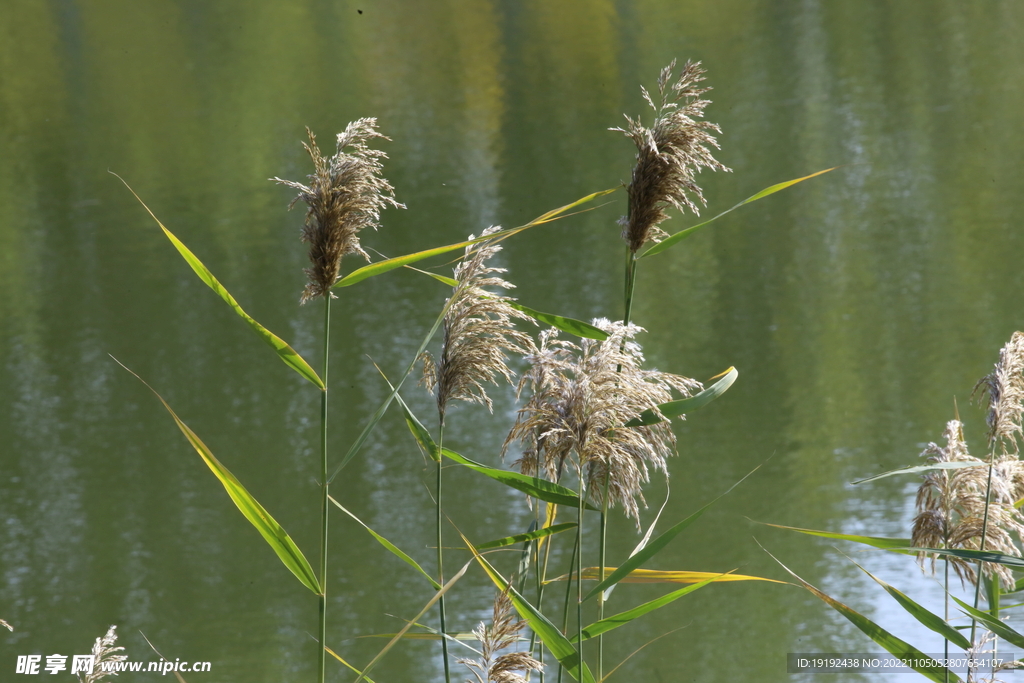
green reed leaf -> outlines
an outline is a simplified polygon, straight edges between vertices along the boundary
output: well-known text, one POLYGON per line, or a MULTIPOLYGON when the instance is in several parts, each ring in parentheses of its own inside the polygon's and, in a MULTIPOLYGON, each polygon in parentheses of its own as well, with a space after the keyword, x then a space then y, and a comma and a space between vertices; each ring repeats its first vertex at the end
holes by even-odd
POLYGON ((366 675, 406 634, 418 621, 424 614, 428 612, 441 597, 464 575, 472 561, 470 559, 423 607, 382 649, 364 668, 353 683, 358 683, 362 680, 367 680, 366 675))
MULTIPOLYGON (((634 569, 618 583, 675 583, 688 584, 699 583, 709 579, 714 582, 762 581, 776 583, 787 584, 788 582, 756 576, 736 574, 731 572, 725 574, 709 572, 666 570, 634 569)), ((582 570, 582 579, 587 580, 598 580, 600 576, 600 567, 587 567, 582 570)), ((575 574, 566 574, 552 579, 548 579, 545 583, 575 579, 575 574)), ((606 572, 615 571, 617 567, 605 567, 606 572)))
POLYGON ((121 180, 158 225, 175 248, 204 283, 209 287, 223 300, 267 343, 272 347, 284 363, 322 390, 326 387, 313 368, 288 344, 267 329, 245 312, 224 286, 216 279, 212 273, 155 215, 152 211, 123 179, 112 173, 121 180))
POLYGON ((852 484, 856 485, 873 481, 897 475, 924 472, 926 471, 956 469, 970 467, 989 467, 984 463, 980 463, 960 461, 949 461, 929 464, 925 465, 911 466, 900 468, 859 480, 853 481, 852 484))
MULTIPOLYGON (((586 640, 627 624, 634 620, 666 605, 715 581, 715 575, 698 583, 690 585, 661 597, 642 604, 631 609, 595 622, 582 629, 582 638, 586 640)), ((579 637, 574 637, 570 642, 577 643, 579 637)))
POLYGON ((984 623, 987 628, 998 636, 1017 647, 1024 648, 1024 635, 1012 628, 1004 622, 985 611, 979 610, 951 595, 950 596, 961 608, 965 613, 984 623))
POLYGON ((626 423, 623 427, 633 427, 653 425, 662 421, 661 414, 670 419, 694 411, 706 405, 726 392, 732 385, 738 377, 738 371, 732 366, 728 370, 718 375, 719 379, 712 385, 694 396, 657 405, 661 415, 656 411, 652 409, 646 410, 639 416, 626 423))
POLYGON ((411 566, 427 579, 435 590, 440 590, 441 585, 436 581, 411 557, 392 543, 369 527, 364 522, 343 506, 335 499, 331 496, 328 496, 329 500, 337 507, 345 513, 360 525, 384 547, 400 559, 411 566))
POLYGON ((511 300, 505 300, 508 305, 539 321, 575 336, 594 339, 603 341, 608 338, 608 334, 599 328, 586 322, 558 315, 540 312, 511 300))
POLYGON ((935 554, 962 558, 974 561, 981 561, 1004 565, 1016 570, 1024 570, 1024 559, 1018 557, 995 552, 963 549, 947 549, 906 547, 907 552, 918 553, 935 554))
POLYGON ((957 675, 908 643, 892 634, 856 611, 814 587, 797 575, 769 552, 768 554, 788 573, 800 582, 803 587, 841 614, 875 642, 908 666, 936 683, 956 683, 962 680, 957 675))
MULTIPOLYGON (((492 479, 540 500, 568 507, 579 508, 579 494, 573 490, 537 477, 533 477, 519 473, 487 467, 446 448, 442 448, 442 452, 444 456, 470 469, 480 473, 492 479)), ((589 503, 585 503, 585 509, 593 511, 601 510, 589 503)))
POLYGON ((507 591, 510 599, 521 618, 527 622, 531 629, 541 640, 558 661, 574 679, 583 683, 598 683, 586 663, 582 661, 579 653, 569 640, 536 608, 525 599, 509 582, 505 580, 461 533, 463 540, 481 566, 499 590, 507 591))
POLYGON ((221 483, 229 496, 241 512, 259 532, 285 565, 305 586, 319 596, 322 591, 314 572, 305 557, 284 529, 256 500, 227 468, 217 459, 203 442, 176 414, 158 392, 135 373, 115 359, 114 360, 146 386, 158 398, 192 446, 221 483))
POLYGON ((767 523, 757 522, 766 526, 795 531, 804 534, 837 540, 844 540, 858 543, 884 550, 911 555, 916 554, 916 550, 909 549, 912 544, 910 538, 889 538, 854 535, 807 529, 767 523))
POLYGON ((638 259, 654 255, 667 249, 690 236, 699 229, 706 226, 721 217, 743 206, 804 181, 834 170, 839 167, 828 168, 807 176, 779 183, 766 188, 710 219, 674 234, 651 247, 637 257, 638 259))
POLYGON ((666 546, 682 531, 692 524, 719 500, 733 490, 760 468, 759 465, 724 492, 698 510, 664 532, 630 557, 603 581, 589 591, 582 600, 586 601, 622 580, 641 565, 659 552, 666 546))
POLYGON ((345 660, 330 648, 326 646, 324 646, 325 651, 336 659, 351 671, 361 676, 369 683, 375 683, 372 679, 364 675, 363 672, 352 665, 345 660))
POLYGON ((601 196, 614 192, 618 188, 613 188, 588 195, 572 203, 546 213, 524 225, 499 231, 477 238, 388 259, 364 266, 350 273, 335 283, 333 287, 346 287, 397 268, 411 264, 433 256, 440 255, 484 241, 500 241, 534 226, 553 221, 568 211, 601 196))
POLYGON ((576 527, 576 523, 572 522, 568 522, 524 533, 506 537, 492 541, 476 546, 478 550, 485 550, 503 547, 520 543, 532 541, 565 531, 576 527))
POLYGON ((877 577, 854 561, 854 564, 876 582, 900 604, 907 612, 923 625, 964 650, 970 649, 971 645, 970 641, 958 631, 952 627, 941 617, 933 613, 894 587, 877 577))

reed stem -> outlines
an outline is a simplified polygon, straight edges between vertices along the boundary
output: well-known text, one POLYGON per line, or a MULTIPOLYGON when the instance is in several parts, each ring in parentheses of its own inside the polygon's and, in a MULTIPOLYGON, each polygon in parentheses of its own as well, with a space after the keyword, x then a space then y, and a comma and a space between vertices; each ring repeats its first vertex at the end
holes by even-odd
MULTIPOLYGON (((442 493, 442 460, 444 428, 444 418, 442 413, 439 420, 439 432, 436 471, 436 486, 435 490, 436 508, 436 534, 438 583, 443 586, 445 582, 443 566, 442 519, 441 497, 442 493)), ((445 598, 443 594, 438 601, 443 664, 446 683, 450 683, 450 668, 446 624, 445 598)))
POLYGON ((330 338, 330 319, 331 297, 325 296, 325 305, 323 341, 323 367, 322 378, 324 385, 321 395, 321 470, 320 474, 321 490, 321 534, 320 577, 319 618, 318 629, 320 648, 318 659, 318 683, 324 683, 325 677, 326 653, 327 568, 328 556, 328 511, 329 497, 327 441, 328 378, 330 338))
MULTIPOLYGON (((983 525, 979 551, 984 551, 987 533, 987 529, 989 520, 989 509, 991 501, 991 489, 994 467, 995 445, 994 442, 990 450, 988 479, 987 480, 985 505, 983 519, 983 525)), ((974 608, 977 609, 980 601, 980 589, 983 578, 983 563, 980 559, 977 564, 977 575, 975 585, 974 608)), ((972 615, 971 640, 972 645, 974 644, 977 622, 972 615)))
MULTIPOLYGON (((599 583, 603 583, 606 577, 606 548, 608 499, 609 477, 606 473, 602 502, 602 509, 600 515, 600 538, 599 561, 599 583)), ((603 634, 598 634, 598 649, 597 680, 601 681, 603 677, 603 656, 604 652, 603 641, 603 634)), ((598 602, 598 621, 604 619, 605 609, 605 590, 597 596, 598 602)))

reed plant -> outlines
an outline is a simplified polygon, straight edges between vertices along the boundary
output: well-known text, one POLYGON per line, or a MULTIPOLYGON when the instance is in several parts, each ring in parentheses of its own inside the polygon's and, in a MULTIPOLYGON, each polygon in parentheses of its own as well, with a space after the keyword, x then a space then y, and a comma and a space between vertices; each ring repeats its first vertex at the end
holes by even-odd
POLYGON ((648 368, 637 337, 644 330, 631 321, 638 262, 674 246, 726 213, 832 169, 770 186, 713 217, 670 235, 660 227, 669 219, 668 208, 697 214, 706 201, 695 177, 703 169, 729 171, 713 157, 719 126, 701 119, 707 106, 701 64, 687 63, 677 79, 672 62, 658 78, 659 106, 644 88, 641 95, 656 115, 651 126, 631 117, 620 131, 636 143, 636 161, 626 191, 629 211, 621 221, 627 252, 622 320, 599 318, 589 322, 536 310, 507 295, 512 288, 503 270, 489 263, 504 241, 522 232, 567 217, 615 188, 593 193, 513 228, 491 227, 465 240, 367 264, 342 274, 343 256, 370 257, 359 241, 362 230, 378 227, 382 209, 402 207, 381 171, 385 154, 368 143, 385 138, 372 118, 358 119, 337 136, 337 153, 325 158, 310 131, 304 146, 314 165, 307 182, 272 179, 299 192, 293 202, 308 206, 302 237, 311 247, 302 303, 323 298, 322 368, 319 373, 288 344, 251 317, 195 254, 148 210, 170 242, 198 276, 292 369, 320 390, 319 524, 320 556, 315 570, 285 530, 156 392, 152 391, 239 509, 299 581, 316 595, 318 604, 317 681, 325 680, 328 653, 362 681, 394 647, 411 634, 439 640, 445 683, 451 679, 449 646, 463 641, 452 633, 445 597, 474 564, 494 583, 498 594, 490 625, 475 630, 478 658, 458 658, 480 682, 520 683, 535 674, 543 680, 548 663, 557 663, 558 673, 586 683, 606 680, 622 663, 606 673, 603 635, 713 583, 770 579, 727 572, 649 569, 644 566, 715 503, 716 498, 656 535, 661 511, 643 528, 644 487, 654 472, 667 477, 677 441, 671 425, 721 396, 738 378, 734 367, 713 378, 708 386, 681 375, 648 368), (327 442, 331 307, 333 293, 404 266, 451 288, 435 320, 405 368, 392 379, 381 369, 390 391, 341 458, 330 459, 327 442), (327 625, 329 514, 331 506, 362 526, 388 552, 399 558, 429 586, 431 597, 367 664, 356 667, 331 648, 327 625), (417 559, 372 529, 330 492, 331 481, 359 454, 390 405, 397 404, 416 443, 433 462, 435 573, 427 572, 417 559), (458 570, 446 575, 444 469, 444 461, 478 476, 482 486, 508 486, 524 494, 537 515, 529 529, 495 529, 495 540, 471 541, 451 522, 465 547, 458 570), (488 387, 515 383, 522 406, 505 439, 502 455, 490 463, 475 461, 444 446, 449 403, 458 399, 492 408, 488 387), (617 584, 635 581, 675 584, 671 592, 606 618, 605 606, 617 584), (436 440, 402 397, 402 388, 418 362, 423 362, 423 382, 434 395, 437 418, 436 440), (612 508, 619 508, 640 534, 634 550, 614 567, 607 566, 607 518, 612 508), (462 251, 452 277, 412 267, 424 259, 462 251), (558 577, 549 575, 552 547, 570 530, 568 571, 558 577), (500 571, 500 552, 521 545, 513 573, 500 571), (544 590, 558 580, 567 582, 560 608, 544 590), (594 534, 599 553, 594 567, 583 560, 594 534), (439 629, 422 626, 422 617, 436 607, 439 629), (586 624, 585 604, 596 599, 597 620, 586 624), (500 462, 515 446, 519 452, 510 470, 500 462), (597 638, 597 656, 586 656, 584 642, 597 638), (558 521, 560 509, 568 509, 571 521, 558 521), (536 589, 532 600, 525 598, 526 586, 536 589), (429 350, 440 331, 439 349, 429 350), (517 380, 515 367, 527 368, 517 380))
MULTIPOLYGON (((944 613, 940 616, 862 568, 916 620, 943 638, 945 659, 949 659, 950 645, 960 648, 969 659, 997 652, 999 640, 1024 649, 1024 635, 1005 622, 1009 615, 1001 598, 1024 591, 1024 580, 1015 579, 1013 572, 1024 570, 1024 515, 1019 508, 1024 504, 1024 463, 1018 457, 1024 411, 1024 333, 1016 332, 1000 352, 995 368, 975 385, 972 394, 981 394, 987 405, 987 459, 971 456, 959 415, 948 422, 943 434, 945 445, 930 443, 919 455, 926 463, 897 469, 853 482, 859 484, 897 475, 920 474, 921 482, 916 494, 916 513, 910 538, 867 537, 781 526, 802 533, 858 543, 889 551, 915 555, 922 567, 935 572, 937 560, 943 562, 944 613), (973 604, 959 599, 951 593, 950 576, 951 568, 963 586, 973 587, 973 604), (954 602, 960 614, 953 618, 949 610, 954 602), (954 626, 954 621, 967 619, 970 625, 954 626), (983 589, 988 607, 980 608, 983 589)), ((786 568, 802 586, 834 608, 882 647, 931 680, 945 682, 962 680, 943 662, 939 662, 857 612, 814 587, 786 568)), ((995 680, 1000 670, 1024 667, 1020 661, 990 668, 988 680, 995 680)), ((967 681, 980 681, 985 672, 972 665, 967 671, 967 681)))

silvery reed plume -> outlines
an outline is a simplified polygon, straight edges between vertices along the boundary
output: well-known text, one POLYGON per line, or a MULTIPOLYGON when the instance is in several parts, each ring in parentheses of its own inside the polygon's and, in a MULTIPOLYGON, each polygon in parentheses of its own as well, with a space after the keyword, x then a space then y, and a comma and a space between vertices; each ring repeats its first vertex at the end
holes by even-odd
POLYGON ((711 101, 700 97, 711 89, 696 87, 704 78, 700 63, 687 62, 677 80, 672 79, 676 63, 675 60, 660 72, 658 86, 661 103, 657 107, 646 89, 641 86, 644 99, 657 114, 650 128, 644 126, 640 118, 634 119, 626 115, 626 128, 611 128, 632 139, 637 148, 636 161, 627 190, 629 214, 620 220, 624 237, 633 255, 649 240, 657 241, 665 234, 656 226, 669 217, 664 210, 669 206, 699 214, 698 203, 707 206, 702 190, 696 183, 695 174, 706 168, 717 171, 731 171, 713 157, 710 147, 720 148, 713 133, 722 133, 718 124, 700 120, 711 101))
POLYGON ((468 667, 478 683, 526 683, 528 672, 543 670, 543 664, 534 658, 529 652, 519 651, 496 655, 501 651, 511 647, 520 639, 520 632, 526 627, 526 622, 516 618, 513 611, 513 605, 507 591, 497 592, 494 604, 492 620, 490 626, 482 622, 472 631, 481 644, 482 656, 477 660, 461 658, 456 661, 468 667))
MULTIPOLYGON (((440 451, 443 446, 446 411, 450 400, 462 400, 484 404, 491 410, 492 404, 483 383, 497 384, 498 376, 512 384, 513 375, 507 364, 507 352, 526 353, 532 342, 529 336, 513 328, 513 319, 533 320, 508 304, 510 298, 488 291, 485 287, 510 289, 515 286, 498 276, 506 270, 490 266, 486 262, 502 249, 496 242, 486 240, 468 246, 454 273, 457 284, 447 302, 443 323, 443 345, 439 357, 435 360, 425 351, 423 355, 423 382, 436 398, 439 430, 435 493, 437 558, 439 583, 444 584, 442 522, 442 468, 440 451)), ((446 633, 445 600, 443 594, 438 601, 442 651, 446 683, 450 680, 446 633)), ((483 230, 482 237, 498 232, 501 227, 493 226, 483 230)))
POLYGON ((980 380, 975 387, 975 393, 980 389, 987 393, 988 412, 987 417, 990 444, 1000 443, 1003 453, 1018 452, 1017 436, 1022 435, 1021 417, 1024 410, 1024 334, 1018 331, 1013 334, 1010 341, 1001 349, 999 360, 990 374, 980 380))
MULTIPOLYGON (((488 240, 468 246, 464 257, 453 273, 458 283, 448 301, 443 324, 443 347, 436 361, 426 352, 423 357, 423 383, 435 394, 439 417, 442 424, 450 400, 464 400, 492 407, 492 402, 485 390, 484 383, 497 384, 498 376, 513 384, 515 378, 507 365, 507 351, 525 355, 533 344, 529 336, 513 328, 513 319, 533 320, 508 304, 509 298, 484 289, 485 287, 511 289, 514 285, 497 276, 507 270, 490 266, 486 262, 501 250, 501 246, 488 240)), ((483 231, 481 237, 499 231, 500 227, 494 226, 483 231)))
POLYGON ((309 280, 302 296, 302 303, 319 296, 332 296, 329 291, 338 278, 342 256, 349 254, 359 254, 369 261, 369 255, 361 248, 358 233, 366 227, 377 227, 381 210, 388 206, 406 208, 394 199, 394 187, 380 175, 382 168, 380 159, 388 157, 384 152, 368 147, 367 142, 374 138, 391 140, 376 130, 376 118, 362 118, 348 124, 344 132, 337 134, 337 152, 325 159, 316 143, 315 135, 307 128, 309 143, 303 143, 314 164, 314 173, 308 177, 310 185, 274 177, 275 182, 297 189, 299 193, 290 206, 301 200, 309 206, 301 238, 310 244, 309 257, 312 266, 305 271, 309 280))
MULTIPOLYGON (((918 512, 913 524, 912 545, 917 547, 980 550, 985 521, 988 463, 970 455, 963 437, 963 426, 957 419, 948 423, 944 435, 946 442, 944 448, 931 442, 921 454, 930 463, 969 462, 976 466, 954 469, 931 470, 925 475, 917 494, 916 504, 918 512)), ((1020 557, 1012 536, 1024 539, 1024 517, 1013 505, 1024 491, 1024 467, 1014 456, 995 460, 991 482, 991 499, 988 505, 988 527, 985 534, 984 549, 1020 557)), ((977 582, 976 570, 968 561, 955 557, 946 557, 961 581, 977 582)), ((995 573, 1006 588, 1014 586, 1012 571, 1004 565, 984 563, 985 574, 995 573)), ((922 552, 918 559, 923 563, 928 555, 922 552)))
POLYGON ((535 475, 542 471, 551 481, 558 481, 568 459, 571 467, 581 472, 593 501, 604 503, 605 489, 609 505, 620 504, 627 516, 639 521, 638 501, 643 502, 642 485, 649 480, 649 467, 667 473, 666 457, 675 453, 675 437, 667 419, 650 426, 623 428, 624 424, 649 409, 657 409, 658 404, 672 400, 672 389, 687 397, 703 387, 695 380, 664 372, 641 369, 644 359, 641 348, 632 338, 643 329, 635 325, 596 319, 592 323, 610 335, 605 340, 581 339, 579 345, 558 339, 554 329, 541 332, 539 348, 526 358, 531 367, 518 384, 520 395, 529 388, 530 397, 503 445, 506 450, 516 440, 526 447, 516 463, 524 474, 535 475))
POLYGON ((117 640, 116 625, 111 625, 104 636, 96 639, 91 653, 94 658, 92 672, 85 674, 79 673, 79 683, 96 683, 110 676, 117 676, 116 672, 103 670, 100 663, 112 663, 121 662, 127 659, 126 655, 116 653, 123 652, 125 648, 115 645, 117 640))

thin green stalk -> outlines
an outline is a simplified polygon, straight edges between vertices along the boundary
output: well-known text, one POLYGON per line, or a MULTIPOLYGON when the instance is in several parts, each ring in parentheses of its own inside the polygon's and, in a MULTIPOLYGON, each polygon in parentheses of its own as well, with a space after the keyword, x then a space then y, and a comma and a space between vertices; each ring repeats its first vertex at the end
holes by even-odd
POLYGON ((327 441, 328 378, 330 337, 329 338, 331 297, 325 296, 324 328, 323 339, 324 343, 322 380, 324 385, 321 395, 321 468, 320 477, 322 498, 321 523, 321 532, 320 579, 321 592, 319 600, 319 619, 318 628, 320 647, 318 659, 318 683, 324 683, 326 659, 326 620, 327 598, 328 528, 328 513, 329 495, 327 441))
MULTIPOLYGON (((995 445, 994 441, 990 450, 989 469, 986 490, 986 498, 983 519, 983 526, 981 540, 979 550, 984 552, 989 516, 989 510, 991 499, 991 488, 994 466, 995 445)), ((976 587, 974 599, 974 608, 977 609, 980 601, 980 589, 983 578, 983 564, 980 559, 977 564, 977 568, 976 587)), ((976 619, 972 616, 971 639, 972 646, 974 643, 977 623, 976 619)))
POLYGON ((623 322, 628 325, 630 321, 635 286, 636 276, 637 260, 631 250, 627 246, 626 253, 625 286, 625 314, 623 322))
MULTIPOLYGON (((563 617, 562 634, 568 634, 569 607, 572 591, 572 579, 578 551, 580 546, 580 538, 578 533, 574 540, 573 550, 571 555, 568 574, 568 579, 566 583, 566 590, 563 608, 563 617)), ((560 662, 558 672, 558 683, 561 683, 563 670, 564 668, 560 662)))
POLYGON ((577 638, 576 642, 581 670, 584 662, 583 658, 582 615, 583 592, 582 587, 582 550, 584 503, 586 499, 583 468, 583 463, 579 462, 579 494, 577 522, 577 539, 578 551, 576 555, 577 615, 577 638))
MULTIPOLYGON (((602 507, 600 515, 599 582, 603 583, 605 579, 606 553, 607 520, 608 502, 609 476, 606 474, 602 499, 602 507)), ((601 681, 603 677, 603 656, 604 652, 603 641, 603 634, 598 634, 598 651, 597 680, 601 681)), ((598 596, 598 621, 603 620, 605 613, 605 594, 603 590, 598 596)))
MULTIPOLYGON (((444 586, 442 527, 442 510, 441 506, 442 486, 442 457, 444 426, 444 416, 442 412, 439 418, 438 459, 436 465, 436 486, 435 490, 436 508, 436 526, 437 560, 438 583, 444 586)), ((445 598, 442 594, 438 602, 439 610, 441 642, 445 679, 446 683, 450 683, 450 670, 446 624, 445 598)))

